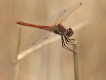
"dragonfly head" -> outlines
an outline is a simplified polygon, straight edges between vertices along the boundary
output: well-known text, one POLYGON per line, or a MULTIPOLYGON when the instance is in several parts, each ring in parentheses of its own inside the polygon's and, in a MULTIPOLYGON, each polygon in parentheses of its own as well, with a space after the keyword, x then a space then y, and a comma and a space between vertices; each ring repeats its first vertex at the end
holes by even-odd
POLYGON ((68 30, 67 28, 67 36, 70 37, 72 36, 74 32, 73 31, 70 27, 68 30))

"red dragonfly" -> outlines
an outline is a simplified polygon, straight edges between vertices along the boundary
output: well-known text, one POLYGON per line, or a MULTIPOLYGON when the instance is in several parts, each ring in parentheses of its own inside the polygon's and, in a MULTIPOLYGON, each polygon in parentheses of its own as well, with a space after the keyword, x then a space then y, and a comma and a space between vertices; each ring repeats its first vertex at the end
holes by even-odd
POLYGON ((47 39, 50 34, 50 32, 55 32, 53 33, 57 34, 61 36, 62 44, 63 48, 67 49, 68 50, 72 51, 69 47, 68 48, 66 44, 72 45, 69 43, 71 43, 73 39, 68 38, 71 37, 73 34, 74 33, 72 29, 71 28, 67 29, 60 23, 63 23, 73 12, 73 11, 77 9, 77 8, 83 3, 79 2, 77 3, 65 10, 63 10, 59 12, 50 18, 46 21, 45 20, 44 24, 40 25, 32 24, 20 21, 16 22, 16 23, 21 25, 26 26, 37 28, 39 28, 33 32, 29 38, 27 44, 28 45, 34 44, 37 40, 42 39, 47 39))

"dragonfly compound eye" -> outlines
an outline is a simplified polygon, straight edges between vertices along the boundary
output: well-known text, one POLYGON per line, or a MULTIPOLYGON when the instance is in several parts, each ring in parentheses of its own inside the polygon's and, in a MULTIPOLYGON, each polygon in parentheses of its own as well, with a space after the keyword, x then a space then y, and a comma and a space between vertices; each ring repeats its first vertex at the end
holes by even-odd
POLYGON ((73 32, 74 31, 70 28, 68 29, 67 30, 67 36, 70 37, 72 36, 73 32))

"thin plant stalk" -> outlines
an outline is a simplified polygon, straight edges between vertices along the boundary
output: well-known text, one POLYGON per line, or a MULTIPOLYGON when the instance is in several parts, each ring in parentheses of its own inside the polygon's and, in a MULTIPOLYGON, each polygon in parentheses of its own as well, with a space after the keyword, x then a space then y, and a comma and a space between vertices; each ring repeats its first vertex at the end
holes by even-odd
POLYGON ((16 54, 17 52, 14 62, 14 71, 13 80, 17 80, 18 74, 19 64, 19 60, 18 62, 17 57, 19 52, 20 44, 21 33, 21 29, 19 29, 19 33, 18 44, 17 50, 16 54))
POLYGON ((77 51, 77 42, 78 41, 74 40, 73 48, 73 52, 74 62, 74 74, 75 80, 79 80, 79 74, 78 61, 78 55, 76 49, 77 51))

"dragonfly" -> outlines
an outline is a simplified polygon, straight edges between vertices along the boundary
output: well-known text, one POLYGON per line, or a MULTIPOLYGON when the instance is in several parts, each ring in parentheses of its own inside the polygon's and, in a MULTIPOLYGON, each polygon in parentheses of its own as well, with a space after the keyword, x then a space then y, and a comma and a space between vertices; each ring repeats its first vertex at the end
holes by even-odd
POLYGON ((27 45, 31 45, 38 41, 39 40, 43 39, 47 39, 50 34, 50 32, 52 32, 61 36, 62 43, 62 47, 68 50, 73 52, 74 51, 67 46, 68 45, 73 45, 71 44, 74 39, 70 39, 69 36, 70 38, 73 34, 74 33, 72 29, 70 28, 66 29, 62 24, 78 7, 82 5, 82 3, 80 2, 77 3, 68 8, 64 10, 60 11, 54 15, 50 18, 45 21, 42 25, 38 25, 25 22, 19 21, 16 22, 17 24, 30 27, 37 28, 30 36, 27 42, 27 45))

